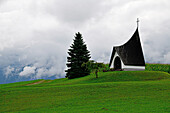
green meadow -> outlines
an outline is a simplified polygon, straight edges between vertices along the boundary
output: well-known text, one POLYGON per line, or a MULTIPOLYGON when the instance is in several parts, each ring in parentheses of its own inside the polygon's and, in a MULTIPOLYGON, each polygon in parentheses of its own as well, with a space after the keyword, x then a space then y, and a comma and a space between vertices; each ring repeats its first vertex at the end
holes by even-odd
POLYGON ((105 112, 116 113, 166 113, 170 112, 170 74, 165 72, 155 71, 131 71, 127 72, 123 71, 117 71, 113 72, 99 72, 99 78, 95 78, 95 76, 93 73, 88 76, 69 80, 65 78, 53 80, 38 80, 22 82, 7 84, 0 84, 0 113, 8 112, 23 113, 48 113, 46 112, 57 113, 101 113, 105 112))

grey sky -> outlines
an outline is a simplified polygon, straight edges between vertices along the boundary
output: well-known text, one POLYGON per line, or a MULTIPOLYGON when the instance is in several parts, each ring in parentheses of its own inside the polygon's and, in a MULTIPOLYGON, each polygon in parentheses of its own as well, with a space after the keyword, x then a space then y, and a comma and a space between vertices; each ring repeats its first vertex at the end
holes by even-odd
POLYGON ((31 77, 32 79, 37 78, 56 76, 57 78, 65 76, 64 72, 66 60, 67 52, 76 32, 81 32, 88 47, 91 52, 92 58, 97 61, 108 63, 113 46, 120 45, 126 42, 134 32, 136 28, 136 18, 140 18, 139 30, 146 62, 155 63, 170 63, 170 22, 170 1, 168 0, 0 0, 0 70, 2 68, 7 78, 13 72, 18 72, 18 76, 23 77, 31 77))

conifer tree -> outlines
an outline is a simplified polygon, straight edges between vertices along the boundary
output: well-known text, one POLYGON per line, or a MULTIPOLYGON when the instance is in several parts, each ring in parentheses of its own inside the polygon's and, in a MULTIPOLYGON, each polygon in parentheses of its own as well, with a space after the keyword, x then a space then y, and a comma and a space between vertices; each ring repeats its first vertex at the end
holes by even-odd
POLYGON ((67 61, 68 63, 66 64, 68 68, 66 71, 66 78, 73 79, 71 78, 76 78, 86 76, 90 74, 90 71, 86 69, 87 68, 80 66, 84 63, 88 62, 91 57, 90 58, 90 53, 87 49, 87 47, 83 40, 82 36, 79 32, 75 34, 75 39, 73 39, 73 43, 70 47, 70 49, 68 49, 69 53, 68 51, 69 56, 67 57, 67 61))

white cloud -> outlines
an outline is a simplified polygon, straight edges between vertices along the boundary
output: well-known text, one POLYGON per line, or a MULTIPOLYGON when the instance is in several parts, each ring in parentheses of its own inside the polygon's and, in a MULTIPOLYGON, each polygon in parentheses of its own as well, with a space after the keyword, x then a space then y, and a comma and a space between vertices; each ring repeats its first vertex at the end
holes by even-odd
POLYGON ((8 76, 12 74, 13 71, 14 73, 15 68, 14 68, 10 66, 8 66, 7 68, 6 66, 5 73, 6 78, 8 78, 8 76))
POLYGON ((19 76, 22 76, 27 77, 33 74, 35 74, 35 71, 36 67, 33 67, 25 66, 22 72, 20 72, 19 76))

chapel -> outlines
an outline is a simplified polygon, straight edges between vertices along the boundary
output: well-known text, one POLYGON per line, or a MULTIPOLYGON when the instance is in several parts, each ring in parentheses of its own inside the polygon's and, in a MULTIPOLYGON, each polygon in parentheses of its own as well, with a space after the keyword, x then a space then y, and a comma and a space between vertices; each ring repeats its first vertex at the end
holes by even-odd
POLYGON ((132 71, 145 70, 145 62, 142 48, 139 34, 138 27, 138 19, 137 21, 137 26, 136 30, 130 39, 124 44, 120 46, 114 46, 112 52, 109 65, 110 68, 114 68, 114 70, 117 70, 132 71))

